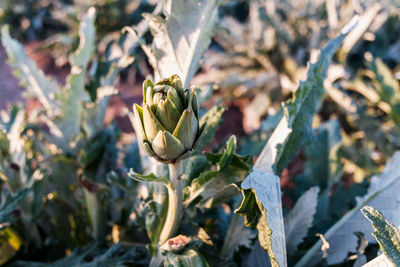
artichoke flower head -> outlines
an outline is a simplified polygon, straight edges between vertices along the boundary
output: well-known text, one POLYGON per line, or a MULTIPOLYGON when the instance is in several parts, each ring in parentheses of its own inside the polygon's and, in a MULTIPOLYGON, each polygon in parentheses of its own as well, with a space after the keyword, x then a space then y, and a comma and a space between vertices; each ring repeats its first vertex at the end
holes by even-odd
POLYGON ((199 142, 201 136, 204 131, 204 127, 199 127, 198 106, 195 88, 191 88, 184 90, 181 79, 176 75, 172 75, 169 79, 164 79, 154 84, 149 80, 144 81, 143 86, 143 103, 142 107, 136 104, 133 105, 134 117, 134 127, 140 146, 144 149, 145 153, 163 163, 169 163, 187 158, 199 142))

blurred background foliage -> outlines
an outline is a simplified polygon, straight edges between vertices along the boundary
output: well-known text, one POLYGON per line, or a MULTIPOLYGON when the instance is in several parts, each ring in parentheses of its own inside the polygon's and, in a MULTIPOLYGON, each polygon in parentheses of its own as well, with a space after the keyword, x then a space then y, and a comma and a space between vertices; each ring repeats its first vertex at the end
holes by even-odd
MULTIPOLYGON (((79 47, 79 25, 89 7, 96 7, 96 40, 90 57, 85 66, 87 72, 80 82, 86 97, 83 111, 77 122, 78 137, 61 142, 51 121, 63 120, 62 110, 53 114, 29 91, 24 93, 29 99, 0 112, 0 176, 2 180, 2 203, 12 203, 0 207, 2 225, 12 225, 1 234, 0 261, 23 267, 26 261, 53 261, 94 264, 101 261, 116 265, 129 262, 135 266, 146 265, 149 259, 144 243, 148 240, 145 230, 146 219, 140 216, 144 210, 159 209, 137 183, 127 179, 126 172, 132 167, 138 172, 149 169, 148 161, 140 157, 129 119, 129 111, 133 102, 140 102, 141 82, 153 72, 139 44, 131 35, 120 30, 126 26, 134 26, 140 39, 150 42, 152 38, 142 13, 160 13, 161 1, 104 0, 100 1, 62 0, 1 0, 0 5, 0 24, 8 24, 11 36, 20 41, 31 54, 46 57, 46 61, 33 57, 46 74, 53 73, 61 89, 75 64, 68 55, 79 47), (97 125, 93 125, 95 114, 101 114, 97 125), (137 195, 147 201, 140 205, 137 195), (117 90, 106 89, 115 86, 117 90)), ((238 151, 243 155, 257 156, 283 115, 281 102, 290 98, 305 74, 307 61, 314 62, 321 48, 357 13, 360 19, 358 26, 346 38, 329 69, 324 84, 326 93, 313 123, 316 135, 315 142, 305 147, 281 174, 284 214, 288 213, 303 194, 316 185, 320 187, 315 219, 307 236, 289 259, 290 263, 296 262, 317 239, 315 233, 324 232, 356 204, 356 197, 365 194, 372 176, 380 172, 400 145, 400 4, 396 1, 343 0, 325 1, 318 0, 298 1, 243 1, 233 0, 219 8, 219 23, 209 48, 202 57, 201 67, 192 82, 200 88, 199 95, 203 103, 202 113, 216 103, 224 103, 229 108, 223 117, 223 126, 217 130, 216 141, 207 147, 207 151, 222 151, 229 135, 233 133, 238 136, 238 151)), ((225 221, 229 221, 236 202, 224 203, 230 211, 228 216, 221 208, 212 208, 203 222, 207 232, 228 232, 225 221)), ((246 243, 236 250, 229 263, 238 264, 251 253, 246 243)), ((370 245, 365 251, 369 259, 377 254, 377 245, 370 245)), ((195 160, 211 169, 212 163, 200 156, 195 160)), ((18 94, 15 83, 2 88, 18 94)), ((60 98, 70 99, 66 90, 60 89, 60 98)), ((219 236, 213 240, 222 248, 224 239, 219 236)), ((351 264, 356 260, 350 255, 342 265, 351 264)), ((193 208, 193 213, 207 213, 193 208)), ((8 100, 0 94, 3 104, 8 100)), ((254 241, 254 235, 247 239, 254 241)))

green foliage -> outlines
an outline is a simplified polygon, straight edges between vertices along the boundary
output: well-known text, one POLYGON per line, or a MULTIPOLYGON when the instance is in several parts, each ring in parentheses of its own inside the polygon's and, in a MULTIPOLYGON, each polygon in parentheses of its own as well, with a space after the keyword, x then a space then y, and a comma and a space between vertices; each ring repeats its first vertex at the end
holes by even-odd
POLYGON ((10 37, 9 33, 9 29, 7 26, 3 26, 1 30, 1 36, 2 44, 6 49, 8 56, 9 63, 15 68, 15 71, 21 82, 24 85, 36 95, 44 106, 48 114, 52 114, 58 107, 55 101, 55 95, 59 86, 54 79, 45 76, 45 75, 36 65, 34 61, 28 58, 22 45, 10 37))
POLYGON ((184 204, 189 205, 192 203, 197 203, 208 208, 217 205, 238 194, 237 187, 233 185, 242 181, 249 171, 252 165, 250 157, 245 157, 235 154, 236 146, 236 136, 231 136, 227 143, 223 154, 217 154, 205 153, 205 156, 211 166, 216 166, 209 170, 205 169, 198 177, 192 180, 190 184, 184 190, 184 204))
POLYGON ((109 248, 110 249, 105 249, 98 244, 95 243, 83 248, 77 248, 68 256, 59 260, 49 263, 43 263, 23 261, 18 261, 10 265, 15 267, 22 266, 28 266, 41 267, 52 266, 56 267, 73 266, 83 266, 87 267, 94 266, 126 266, 127 263, 134 262, 137 264, 143 263, 142 260, 138 259, 141 253, 134 248, 128 249, 123 248, 122 244, 116 244, 109 248))
MULTIPOLYGON (((90 5, 81 1, 66 4, 61 0, 51 1, 31 0, 32 12, 21 8, 15 19, 27 18, 22 25, 30 35, 38 2, 43 8, 47 26, 57 13, 65 31, 77 32, 77 17, 81 17, 79 38, 56 34, 42 43, 40 49, 52 48, 52 56, 69 63, 71 70, 64 87, 45 75, 26 54, 23 46, 11 37, 6 26, 2 28, 2 39, 11 65, 30 95, 36 97, 41 104, 33 110, 15 106, 0 115, 0 175, 4 197, 0 217, 6 227, 1 234, 0 262, 13 266, 148 266, 229 266, 273 266, 351 265, 356 257, 359 265, 375 255, 377 247, 371 235, 371 229, 359 210, 365 204, 377 207, 395 225, 399 223, 398 195, 399 133, 398 90, 398 51, 399 17, 394 3, 365 1, 362 5, 333 1, 276 1, 265 3, 261 1, 232 1, 225 6, 218 0, 162 1, 153 9, 154 1, 101 1, 85 15, 79 14, 90 5), (155 163, 146 157, 131 133, 122 132, 115 124, 103 125, 111 98, 119 91, 113 87, 119 77, 124 102, 129 102, 141 78, 157 79, 179 74, 186 85, 194 83, 199 99, 206 100, 207 111, 200 107, 196 117, 204 134, 196 149, 182 163, 183 174, 155 163), (224 126, 238 130, 238 137, 232 136, 221 144, 213 140, 228 105, 244 116, 231 118, 229 113, 224 116, 224 126), (355 12, 360 14, 359 24, 346 38, 347 30, 334 40, 328 41, 355 12), (183 248, 167 239, 175 234, 183 234, 198 241, 196 245, 183 248), (331 247, 324 256, 315 233, 323 233, 331 247), (130 34, 111 32, 129 24, 130 34), (140 44, 149 58, 147 63, 137 49, 140 44), (172 230, 165 234, 164 228, 173 216, 172 230), (314 49, 328 43, 317 58, 314 49), (330 64, 334 54, 343 41, 334 65, 330 64), (253 157, 237 154, 236 150, 257 157, 253 168, 253 157), (306 69, 305 64, 309 58, 318 60, 306 69), (154 12, 141 20, 141 11, 154 12), (134 84, 132 90, 124 90, 126 82, 134 84), (381 176, 370 176, 380 172, 386 164, 386 169, 381 176), (150 64, 154 69, 154 77, 150 77, 150 64), (68 59, 64 54, 73 47, 68 59), (177 245, 166 251, 165 245, 177 245), (306 72, 306 79, 296 85, 306 72), (135 59, 135 66, 126 69, 135 59)), ((390 237, 398 230, 392 226, 376 229, 378 239, 392 247, 390 237)), ((0 16, 17 12, 20 1, 15 1, 15 9, 0 4, 0 16)), ((377 226, 388 225, 379 215, 370 218, 380 218, 377 226)), ((12 37, 18 36, 16 24, 11 26, 12 37)))
POLYGON ((334 54, 340 46, 348 32, 345 32, 329 42, 324 49, 321 50, 317 63, 308 65, 307 77, 305 81, 301 81, 292 99, 285 103, 284 108, 285 118, 287 116, 288 124, 294 134, 291 134, 279 148, 277 158, 274 164, 274 169, 278 175, 280 174, 289 162, 299 151, 303 147, 315 138, 312 127, 312 119, 318 108, 321 100, 324 94, 324 87, 323 82, 334 54))
POLYGON ((9 222, 11 213, 15 210, 17 206, 26 196, 29 193, 30 189, 23 189, 18 191, 14 194, 8 194, 2 202, 0 206, 0 224, 2 225, 0 230, 2 230, 6 225, 5 223, 9 222))
POLYGON ((317 208, 319 188, 317 187, 313 187, 310 189, 300 197, 293 208, 290 212, 284 219, 285 231, 285 235, 288 254, 296 252, 298 246, 303 240, 307 235, 308 230, 311 228, 317 208))
POLYGON ((223 114, 226 110, 227 109, 225 106, 221 105, 217 105, 212 108, 203 115, 200 119, 200 123, 201 127, 205 127, 204 131, 204 135, 197 146, 197 151, 200 151, 202 149, 212 141, 214 137, 216 129, 220 122, 223 114))
POLYGON ((149 59, 155 71, 156 80, 176 74, 182 78, 184 88, 188 88, 190 80, 192 79, 199 66, 199 61, 203 53, 208 47, 210 43, 218 17, 218 7, 223 1, 219 0, 205 1, 181 1, 183 0, 174 1, 168 0, 165 4, 163 11, 165 18, 154 15, 146 15, 145 17, 149 24, 150 29, 154 38, 151 48, 143 44, 142 47, 149 59))
POLYGON ((262 169, 254 169, 251 173, 241 185, 242 189, 251 189, 256 195, 257 203, 261 213, 261 216, 257 225, 259 236, 260 245, 267 250, 273 266, 286 265, 286 251, 284 237, 283 228, 279 179, 274 173, 280 174, 289 162, 298 152, 305 145, 313 139, 312 119, 318 107, 320 100, 324 94, 323 85, 323 80, 333 55, 342 42, 347 32, 330 41, 325 48, 321 50, 320 56, 317 62, 309 66, 307 80, 301 83, 295 93, 293 99, 288 101, 284 107, 285 114, 281 121, 275 129, 259 158, 255 166, 262 169))
POLYGON ((395 226, 385 219, 385 218, 380 212, 369 206, 364 206, 361 210, 363 214, 372 224, 374 230, 373 235, 378 242, 383 252, 390 260, 394 265, 400 265, 400 230, 395 226))
POLYGON ((63 118, 60 124, 60 128, 67 142, 70 143, 74 137, 79 135, 82 116, 82 103, 86 96, 85 87, 86 70, 90 59, 93 55, 95 48, 95 41, 96 33, 94 25, 95 17, 95 9, 91 7, 83 19, 80 26, 80 42, 76 51, 70 55, 71 73, 67 80, 67 85, 62 96, 58 97, 61 99, 61 110, 63 118))

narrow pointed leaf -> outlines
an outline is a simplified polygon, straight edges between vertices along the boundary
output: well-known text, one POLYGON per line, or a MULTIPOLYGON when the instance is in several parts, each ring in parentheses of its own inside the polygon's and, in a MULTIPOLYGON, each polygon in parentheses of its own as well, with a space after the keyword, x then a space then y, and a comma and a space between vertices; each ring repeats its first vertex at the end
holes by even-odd
POLYGON ((78 49, 70 56, 71 70, 71 74, 67 79, 67 84, 65 89, 66 93, 64 97, 61 101, 62 113, 62 119, 58 124, 68 142, 72 141, 72 139, 80 133, 80 127, 83 107, 81 103, 89 98, 85 90, 85 84, 86 70, 90 59, 93 55, 95 48, 96 30, 94 25, 95 17, 95 8, 90 8, 80 25, 80 39, 78 49))
POLYGON ((318 199, 319 187, 312 187, 305 193, 300 197, 293 208, 290 212, 284 219, 284 224, 286 243, 288 253, 292 253, 296 252, 298 245, 302 242, 308 231, 311 228, 316 211, 317 207, 318 199))
MULTIPOLYGON (((326 46, 322 49, 319 57, 316 63, 312 64, 309 64, 307 72, 307 79, 300 82, 299 86, 295 92, 293 98, 285 103, 284 108, 284 116, 288 123, 288 127, 295 133, 289 135, 279 148, 276 160, 274 163, 274 169, 278 175, 280 174, 287 165, 296 155, 305 145, 314 140, 314 133, 312 127, 312 121, 315 113, 318 109, 321 100, 324 94, 324 80, 333 55, 342 43, 348 32, 344 32, 334 39, 330 40, 326 46)), ((278 127, 275 131, 279 131, 278 127)))
POLYGON ((395 226, 388 221, 380 212, 369 206, 364 206, 361 210, 363 214, 372 224, 374 230, 373 235, 379 243, 381 249, 388 259, 396 266, 400 266, 400 229, 395 226))

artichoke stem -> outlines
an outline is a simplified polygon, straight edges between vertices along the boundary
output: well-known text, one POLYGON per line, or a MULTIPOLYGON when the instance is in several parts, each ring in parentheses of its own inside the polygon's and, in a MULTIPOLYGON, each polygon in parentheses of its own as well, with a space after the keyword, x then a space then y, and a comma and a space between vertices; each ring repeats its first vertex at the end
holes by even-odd
POLYGON ((171 184, 168 188, 168 210, 166 219, 162 230, 160 235, 159 242, 160 245, 164 244, 167 240, 175 235, 180 223, 182 208, 182 198, 183 182, 181 177, 183 170, 182 161, 177 161, 174 163, 169 163, 169 171, 171 184))

